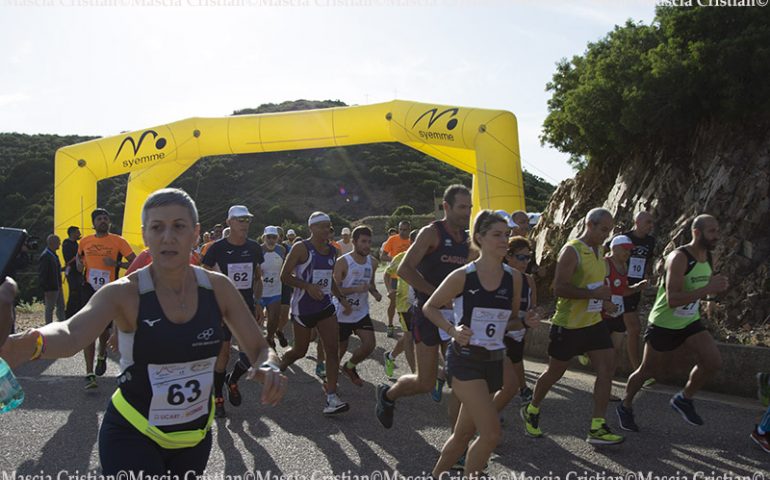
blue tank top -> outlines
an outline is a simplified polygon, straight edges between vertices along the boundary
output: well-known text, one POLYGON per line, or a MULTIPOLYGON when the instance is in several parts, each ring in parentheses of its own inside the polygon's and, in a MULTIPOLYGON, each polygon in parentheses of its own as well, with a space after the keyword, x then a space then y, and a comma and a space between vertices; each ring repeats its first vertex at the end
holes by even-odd
POLYGON ((119 332, 119 342, 121 353, 121 374, 118 378, 118 385, 125 399, 153 425, 166 432, 200 429, 206 425, 211 404, 214 363, 219 352, 223 334, 221 312, 216 300, 209 278, 203 270, 197 267, 193 267, 198 285, 198 307, 192 318, 183 324, 171 323, 164 314, 155 291, 149 267, 138 270, 139 290, 139 307, 136 332, 130 333, 119 332))
MULTIPOLYGON (((425 255, 415 269, 424 277, 427 282, 436 287, 453 271, 464 265, 467 261, 469 251, 468 234, 463 230, 461 239, 459 243, 446 229, 444 221, 434 221, 431 225, 439 233, 439 245, 435 250, 425 255)), ((429 296, 421 292, 414 292, 420 308, 426 303, 429 296)))
POLYGON ((324 298, 320 301, 313 299, 305 289, 295 288, 292 295, 291 308, 291 315, 309 315, 320 312, 332 305, 331 296, 332 274, 336 256, 336 249, 329 244, 329 252, 324 255, 317 251, 310 240, 302 240, 308 252, 308 259, 302 264, 295 267, 295 275, 300 280, 318 285, 324 293, 324 298))

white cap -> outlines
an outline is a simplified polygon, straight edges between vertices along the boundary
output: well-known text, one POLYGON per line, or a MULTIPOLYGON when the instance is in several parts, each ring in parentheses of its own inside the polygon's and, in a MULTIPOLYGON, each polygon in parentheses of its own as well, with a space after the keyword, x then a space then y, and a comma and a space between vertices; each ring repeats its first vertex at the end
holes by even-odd
POLYGON ((346 227, 343 227, 341 231, 341 235, 350 234, 351 234, 351 232, 350 228, 346 227))
POLYGON ((632 249, 634 245, 632 240, 628 236, 624 235, 618 235, 611 240, 610 247, 613 248, 616 246, 621 246, 627 249, 632 249))
POLYGON ((242 205, 235 205, 231 206, 228 212, 228 219, 244 217, 254 217, 249 211, 247 207, 242 205))
POLYGON ((505 219, 509 228, 515 228, 519 226, 514 222, 509 214, 504 210, 496 210, 495 213, 499 215, 505 219))
POLYGON ((277 236, 278 234, 278 230, 276 226, 266 226, 264 230, 264 235, 273 235, 277 236))
POLYGON ((294 230, 293 229, 289 229, 286 233, 287 236, 294 235, 296 236, 296 234, 294 230))

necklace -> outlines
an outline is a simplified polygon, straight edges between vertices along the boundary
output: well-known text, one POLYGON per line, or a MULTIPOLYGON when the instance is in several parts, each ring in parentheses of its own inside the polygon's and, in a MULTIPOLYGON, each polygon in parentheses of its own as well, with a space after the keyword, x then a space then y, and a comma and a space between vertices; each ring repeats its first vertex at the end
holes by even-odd
POLYGON ((187 274, 186 272, 182 280, 182 286, 180 291, 178 292, 173 289, 169 287, 169 290, 171 290, 177 298, 177 302, 181 310, 186 310, 185 294, 185 290, 187 274))

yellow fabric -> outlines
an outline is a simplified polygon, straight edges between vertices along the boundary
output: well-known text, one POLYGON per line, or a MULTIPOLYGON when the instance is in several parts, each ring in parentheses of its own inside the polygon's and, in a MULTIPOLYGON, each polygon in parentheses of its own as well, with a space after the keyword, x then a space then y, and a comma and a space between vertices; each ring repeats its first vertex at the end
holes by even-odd
POLYGON ((409 286, 406 282, 397 275, 397 271, 400 264, 407 252, 401 252, 394 257, 389 265, 386 269, 386 273, 392 278, 397 278, 396 299, 396 312, 405 312, 409 310, 408 292, 409 286))
POLYGON ((60 148, 55 156, 54 233, 64 238, 68 227, 74 225, 89 233, 90 212, 97 206, 97 181, 128 173, 129 179, 126 193, 122 235, 137 252, 143 249, 141 230, 141 206, 149 194, 168 185, 203 157, 226 154, 255 153, 344 146, 396 141, 418 150, 473 175, 473 215, 481 209, 503 209, 509 211, 525 208, 516 116, 506 111, 419 103, 396 100, 390 102, 370 105, 217 118, 193 118, 110 137, 102 138, 60 148))
POLYGON ((122 394, 121 390, 117 389, 114 393, 111 400, 113 404, 119 413, 141 433, 145 435, 163 448, 170 449, 177 449, 194 447, 204 439, 210 428, 214 419, 214 398, 212 395, 209 415, 206 425, 203 429, 174 432, 164 432, 154 426, 129 403, 122 394))
MULTIPOLYGON (((569 283, 578 288, 589 288, 590 285, 603 284, 608 272, 606 260, 601 254, 597 255, 593 249, 583 242, 577 239, 568 241, 565 248, 573 248, 578 255, 578 265, 569 283)), ((602 321, 601 312, 588 312, 590 299, 570 299, 559 297, 556 306, 556 311, 552 319, 552 324, 569 329, 573 329, 589 327, 602 321)))

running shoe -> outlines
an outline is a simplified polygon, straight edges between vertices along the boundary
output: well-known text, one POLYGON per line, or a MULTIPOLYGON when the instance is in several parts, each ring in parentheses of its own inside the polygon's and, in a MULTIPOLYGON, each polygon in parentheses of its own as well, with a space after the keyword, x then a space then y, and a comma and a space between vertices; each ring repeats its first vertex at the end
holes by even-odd
POLYGON ((355 367, 351 368, 348 368, 347 365, 343 365, 341 369, 342 373, 344 373, 351 381, 355 385, 360 387, 364 384, 363 380, 359 376, 355 367))
POLYGON ((242 397, 239 391, 238 384, 230 381, 232 377, 232 373, 226 378, 227 390, 227 394, 229 402, 234 406, 240 406, 242 402, 242 397))
POLYGON ((395 366, 395 361, 391 357, 391 352, 384 352, 384 364, 386 376, 388 378, 392 378, 394 374, 395 366))
POLYGON ((755 427, 749 437, 763 450, 768 453, 770 453, 770 436, 767 431, 762 435, 758 433, 756 424, 755 427))
POLYGON ((589 443, 596 445, 612 445, 621 443, 625 440, 623 436, 612 433, 606 423, 604 423, 597 429, 590 429, 586 441, 589 443))
POLYGON ((106 357, 102 356, 98 356, 97 359, 94 372, 96 376, 102 376, 105 374, 107 366, 106 363, 106 357))
POLYGON ((634 416, 632 408, 626 408, 621 402, 616 408, 616 412, 618 417, 620 428, 624 430, 629 431, 638 432, 639 428, 635 422, 634 416))
POLYGON ((520 389, 519 396, 520 402, 523 404, 529 403, 532 401, 533 395, 533 390, 530 388, 525 386, 520 389))
POLYGON ((325 364, 326 363, 320 362, 316 364, 315 373, 320 379, 325 380, 326 380, 326 371, 325 364))
POLYGON ((442 399, 443 389, 445 383, 444 379, 437 379, 434 388, 431 393, 431 397, 435 402, 440 403, 442 399))
POLYGON ((96 375, 92 374, 87 374, 86 377, 85 387, 83 387, 87 390, 94 389, 98 387, 96 379, 96 375))
POLYGON ((341 400, 336 393, 332 393, 327 395, 326 405, 323 411, 324 414, 329 415, 341 413, 349 410, 349 405, 341 400))
POLYGON ((224 406, 224 398, 222 397, 216 397, 215 400, 215 418, 221 419, 226 418, 226 414, 224 406))
POLYGON ((535 438, 541 437, 543 434, 541 430, 538 426, 540 413, 530 413, 528 410, 529 404, 525 404, 520 410, 521 417, 524 422, 525 430, 525 435, 535 438))
POLYGON ((578 359, 579 363, 583 366, 588 366, 590 363, 590 359, 587 355, 583 354, 579 355, 578 354, 578 359))
POLYGON ((652 378, 649 378, 643 382, 642 388, 649 388, 656 384, 656 379, 651 377, 652 378))
POLYGON ((704 424, 703 420, 697 413, 695 409, 693 400, 684 398, 683 395, 680 393, 671 398, 670 403, 673 409, 679 413, 685 421, 691 424, 691 425, 700 426, 704 424))
POLYGON ((394 402, 388 400, 385 396, 390 387, 381 383, 376 390, 376 403, 375 412, 376 416, 382 425, 386 428, 391 428, 393 424, 393 419, 395 407, 394 402))

